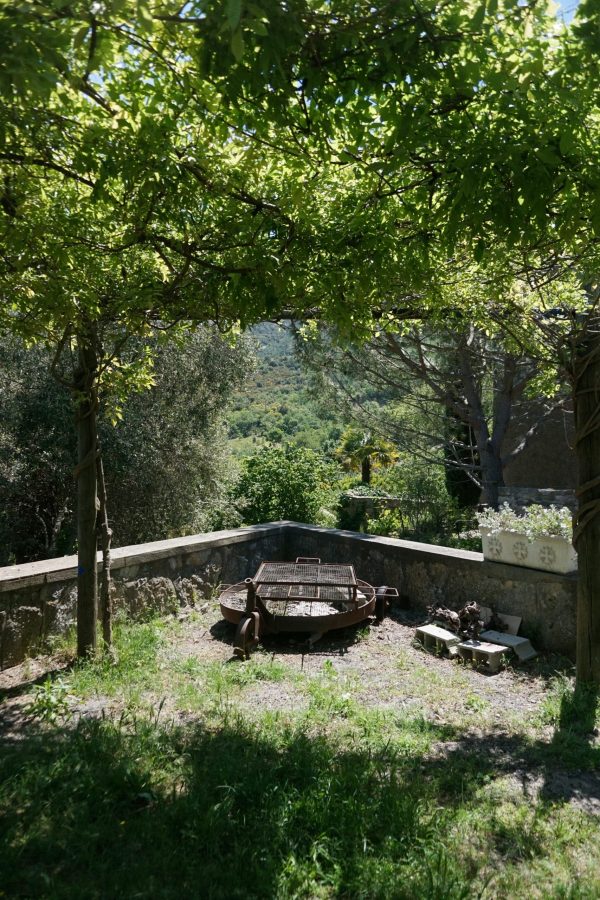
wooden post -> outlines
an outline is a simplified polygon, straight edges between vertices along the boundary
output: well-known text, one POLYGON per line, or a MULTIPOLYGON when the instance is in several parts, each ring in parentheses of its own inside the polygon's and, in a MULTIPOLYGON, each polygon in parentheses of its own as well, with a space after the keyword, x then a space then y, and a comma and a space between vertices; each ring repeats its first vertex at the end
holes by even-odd
POLYGON ((100 583, 100 606, 101 612, 103 641, 106 648, 112 647, 113 640, 112 631, 112 593, 111 570, 111 547, 112 531, 109 526, 107 508, 107 496, 102 457, 99 452, 97 459, 97 466, 98 488, 100 505, 99 514, 99 526, 102 557, 102 565, 100 583))
POLYGON ((79 334, 77 338, 78 366, 75 379, 75 401, 77 408, 78 462, 74 474, 77 480, 77 530, 78 552, 77 603, 77 652, 80 657, 87 656, 94 652, 96 647, 97 591, 96 557, 97 549, 96 524, 98 509, 96 456, 97 450, 97 402, 95 384, 97 360, 94 342, 85 335, 79 334))
POLYGON ((578 682, 600 682, 600 430, 600 317, 594 317, 589 323, 583 340, 578 343, 573 375, 574 381, 573 387, 576 435, 575 443, 578 465, 578 509, 575 519, 574 542, 578 555, 577 625, 577 659, 576 670, 578 682))

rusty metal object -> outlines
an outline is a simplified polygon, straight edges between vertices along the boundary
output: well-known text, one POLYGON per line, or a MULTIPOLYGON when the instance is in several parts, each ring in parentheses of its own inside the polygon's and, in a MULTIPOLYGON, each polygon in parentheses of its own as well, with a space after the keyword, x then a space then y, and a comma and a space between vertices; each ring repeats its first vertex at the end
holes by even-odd
POLYGON ((383 621, 387 607, 388 597, 394 595, 391 591, 395 591, 395 596, 399 595, 396 589, 391 589, 387 586, 380 586, 376 591, 375 614, 377 621, 383 621))
POLYGON ((234 653, 242 659, 248 659, 251 649, 258 645, 260 639, 261 623, 259 611, 255 610, 242 616, 239 622, 234 641, 234 653))
POLYGON ((251 649, 257 645, 262 633, 305 632, 321 634, 333 629, 354 625, 374 615, 380 622, 384 617, 388 600, 399 594, 396 589, 385 586, 377 590, 367 582, 357 579, 352 566, 322 564, 320 559, 299 557, 295 563, 263 562, 254 578, 232 585, 224 586, 219 598, 222 615, 228 621, 238 626, 234 641, 234 652, 242 659, 248 658, 251 649))

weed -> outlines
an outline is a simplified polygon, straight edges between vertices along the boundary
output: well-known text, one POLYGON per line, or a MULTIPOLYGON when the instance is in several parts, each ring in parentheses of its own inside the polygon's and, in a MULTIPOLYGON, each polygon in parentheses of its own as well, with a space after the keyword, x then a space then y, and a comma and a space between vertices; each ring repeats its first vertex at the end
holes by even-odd
POLYGON ((465 707, 470 710, 477 712, 481 712, 488 709, 490 705, 488 701, 476 694, 470 693, 465 700, 465 707))
POLYGON ((410 669, 412 665, 412 663, 407 652, 405 651, 400 651, 396 658, 396 665, 399 670, 404 671, 410 669))
POLYGON ((563 730, 567 730, 579 733, 589 733, 593 731, 600 719, 600 706, 597 689, 592 685, 574 685, 573 680, 563 674, 559 674, 550 681, 550 689, 541 706, 540 715, 542 723, 559 726, 563 730))
POLYGON ((79 696, 104 695, 113 696, 121 692, 139 694, 143 689, 155 686, 159 669, 159 653, 164 644, 163 636, 164 624, 156 619, 150 622, 138 623, 117 622, 114 631, 114 655, 100 655, 93 659, 78 663, 74 668, 71 678, 72 691, 79 696))
POLYGON ((25 709, 27 714, 44 722, 53 725, 60 721, 66 721, 71 717, 72 713, 70 701, 72 700, 67 684, 60 678, 54 680, 47 676, 42 684, 33 687, 31 698, 25 709))

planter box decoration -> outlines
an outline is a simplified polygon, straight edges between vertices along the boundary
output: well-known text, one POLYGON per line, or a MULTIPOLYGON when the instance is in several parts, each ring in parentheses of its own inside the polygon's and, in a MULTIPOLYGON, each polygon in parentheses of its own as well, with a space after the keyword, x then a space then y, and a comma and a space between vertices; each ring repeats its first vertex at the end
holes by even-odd
POLYGON ((484 559, 563 574, 575 571, 577 567, 577 555, 572 545, 567 539, 557 536, 548 536, 531 539, 524 533, 504 531, 492 532, 480 527, 484 559))
POLYGON ((532 505, 519 515, 512 510, 506 503, 498 510, 485 509, 479 516, 479 521, 484 559, 561 574, 566 574, 577 570, 577 555, 571 541, 571 514, 568 508, 545 507, 532 505))

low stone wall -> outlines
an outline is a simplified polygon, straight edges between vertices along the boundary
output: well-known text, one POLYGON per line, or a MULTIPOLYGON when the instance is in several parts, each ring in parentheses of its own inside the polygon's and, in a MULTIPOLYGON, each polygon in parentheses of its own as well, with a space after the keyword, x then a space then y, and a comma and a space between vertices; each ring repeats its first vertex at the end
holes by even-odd
MULTIPOLYGON (((135 617, 152 611, 170 612, 205 599, 219 582, 237 582, 256 570, 260 561, 265 558, 280 559, 283 526, 274 524, 186 537, 115 549, 111 555, 115 608, 124 608, 135 617)), ((77 559, 73 556, 8 567, 0 568, 0 670, 18 664, 50 635, 64 633, 75 622, 77 559)))
POLYGON ((577 503, 575 490, 565 489, 533 488, 521 486, 511 486, 499 488, 499 505, 506 503, 514 509, 523 510, 534 503, 546 507, 552 506, 567 507, 573 511, 577 508, 577 503))
MULTIPOLYGON (((472 600, 523 619, 522 633, 531 638, 538 648, 574 656, 575 642, 576 575, 563 576, 485 561, 482 554, 289 522, 281 522, 116 549, 112 554, 116 604, 136 616, 151 610, 167 612, 201 601, 219 581, 235 582, 255 573, 261 560, 294 559, 298 556, 317 556, 324 562, 352 563, 359 577, 373 584, 398 587, 401 603, 424 610, 434 601, 456 609, 472 600)), ((50 634, 64 632, 75 620, 76 584, 76 557, 67 557, 0 569, 0 669, 19 663, 50 634)))
POLYGON ((576 575, 561 575, 486 561, 481 553, 453 549, 390 538, 374 536, 304 525, 295 525, 286 529, 284 550, 286 558, 292 559, 299 555, 318 556, 323 562, 352 563, 359 577, 377 586, 386 585, 398 588, 403 604, 424 610, 434 602, 456 610, 471 600, 503 613, 522 617, 521 633, 531 638, 536 647, 574 657, 576 636, 576 575))

